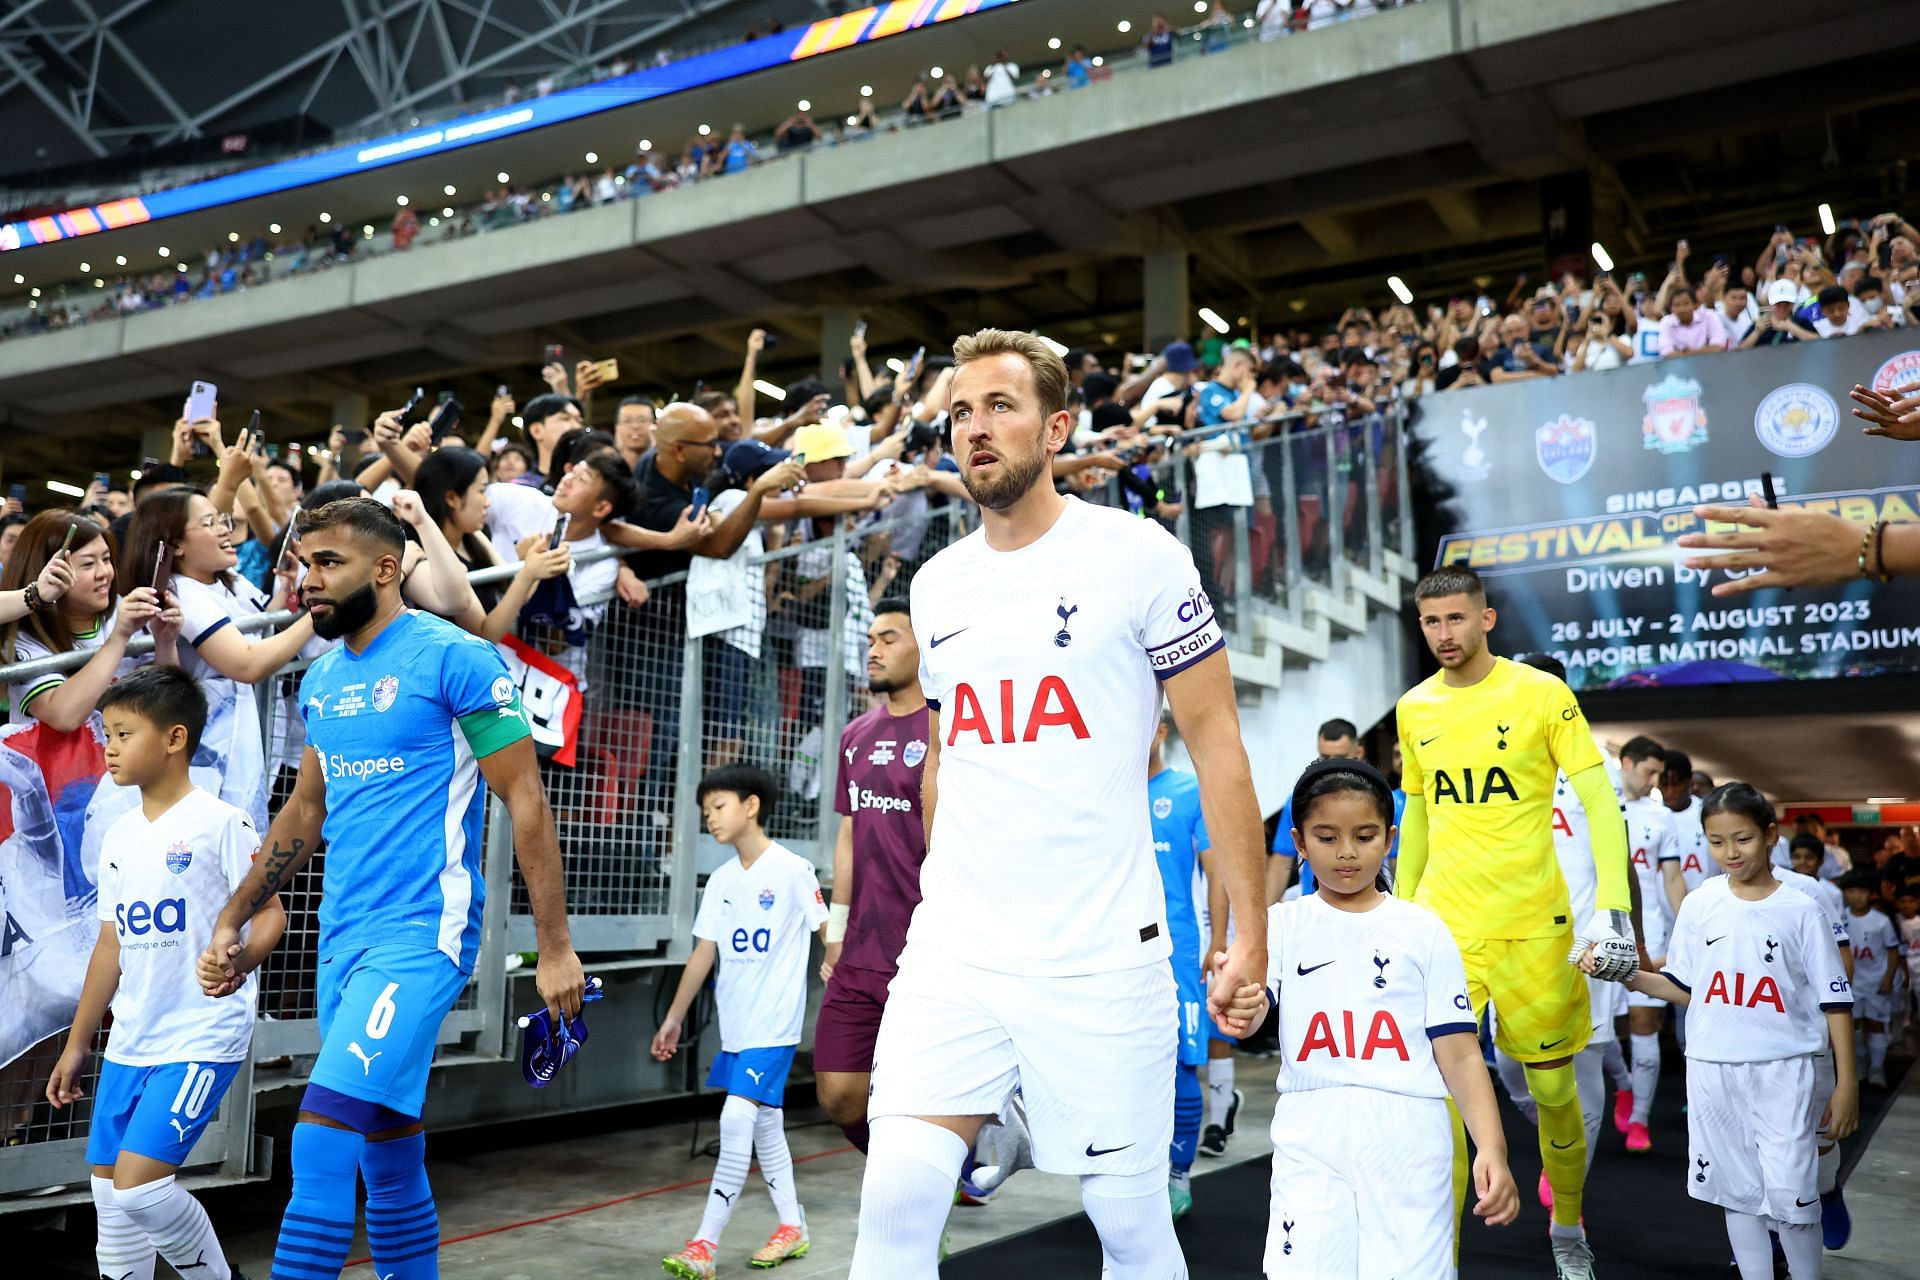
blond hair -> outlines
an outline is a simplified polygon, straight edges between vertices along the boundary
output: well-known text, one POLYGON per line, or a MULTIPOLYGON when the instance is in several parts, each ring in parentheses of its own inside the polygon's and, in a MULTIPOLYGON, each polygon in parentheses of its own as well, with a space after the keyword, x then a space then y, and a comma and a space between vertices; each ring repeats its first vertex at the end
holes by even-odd
POLYGON ((1043 340, 1033 334, 984 327, 972 334, 959 337, 953 346, 953 359, 956 370, 974 360, 1006 354, 1018 355, 1028 363, 1042 416, 1047 417, 1066 409, 1069 377, 1065 362, 1043 340))

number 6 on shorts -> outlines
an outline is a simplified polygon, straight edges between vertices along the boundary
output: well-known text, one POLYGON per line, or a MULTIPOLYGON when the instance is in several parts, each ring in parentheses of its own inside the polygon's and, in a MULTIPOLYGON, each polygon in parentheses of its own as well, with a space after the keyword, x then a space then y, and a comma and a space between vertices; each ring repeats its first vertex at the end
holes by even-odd
POLYGON ((397 1010, 392 998, 400 985, 396 982, 390 982, 372 1005, 365 1028, 365 1033, 370 1039, 381 1040, 387 1035, 397 1010))

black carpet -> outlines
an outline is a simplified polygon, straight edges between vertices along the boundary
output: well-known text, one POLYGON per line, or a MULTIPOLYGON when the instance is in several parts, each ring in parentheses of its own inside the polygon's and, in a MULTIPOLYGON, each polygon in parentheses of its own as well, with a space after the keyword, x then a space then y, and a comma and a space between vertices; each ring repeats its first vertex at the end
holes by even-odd
MULTIPOLYGON (((1645 1155, 1629 1156, 1610 1119, 1604 1123, 1585 1198, 1585 1219, 1601 1276, 1660 1279, 1727 1276, 1730 1257, 1721 1210, 1687 1195, 1684 1083, 1674 1056, 1668 1056, 1653 1114, 1654 1149, 1645 1155)), ((1192 1277, 1210 1280, 1260 1280, 1269 1202, 1269 1161, 1255 1160, 1209 1174, 1204 1158, 1195 1168, 1194 1208, 1177 1226, 1192 1277)), ((1510 1167, 1522 1194, 1522 1213, 1512 1225, 1492 1229, 1471 1218, 1463 1231, 1461 1275, 1469 1280, 1537 1280, 1552 1273, 1547 1235, 1548 1215, 1535 1193, 1540 1171, 1536 1132, 1508 1103, 1496 1079, 1510 1150, 1510 1167)), ((942 1269, 943 1280, 1096 1280, 1100 1273, 1098 1241, 1089 1223, 1082 1215, 956 1255, 942 1269)), ((1893 1098, 1889 1091, 1863 1090, 1860 1134, 1844 1143, 1845 1169, 1850 1169, 1893 1098)), ((1242 1128, 1233 1141, 1240 1150, 1268 1141, 1265 1133, 1242 1128)), ((1898 1081, 1908 1062, 1889 1062, 1891 1078, 1898 1081)), ((1017 1178, 1003 1194, 1019 1195, 1017 1178)))

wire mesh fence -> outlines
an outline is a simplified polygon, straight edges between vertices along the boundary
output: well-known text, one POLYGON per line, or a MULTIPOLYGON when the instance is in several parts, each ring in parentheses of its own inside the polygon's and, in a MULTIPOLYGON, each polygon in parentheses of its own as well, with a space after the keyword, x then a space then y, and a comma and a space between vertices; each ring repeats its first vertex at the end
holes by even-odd
MULTIPOLYGON (((530 712, 566 729, 542 751, 541 771, 561 850, 572 939, 583 955, 680 959, 688 947, 698 880, 728 856, 703 830, 694 794, 701 774, 724 763, 748 762, 769 771, 780 791, 768 832, 830 874, 840 730, 873 704, 866 673, 867 632, 882 601, 908 596, 916 572, 978 522, 970 505, 921 493, 876 515, 805 519, 760 528, 731 560, 652 581, 638 606, 610 594, 582 597, 569 630, 525 622, 504 646, 510 669, 544 673, 521 681, 530 712)), ((1306 587, 1334 588, 1347 567, 1378 571, 1385 550, 1404 550, 1410 535, 1399 413, 1309 421, 1299 415, 1250 425, 1210 451, 1203 438, 1174 443, 1134 462, 1132 480, 1093 468, 1069 482, 1077 496, 1158 520, 1190 546, 1204 584, 1239 646, 1253 647, 1258 615, 1297 616, 1306 587)), ((473 1053, 500 1052, 505 1045, 505 976, 515 954, 537 946, 524 888, 513 865, 512 826, 497 800, 488 805, 483 855, 489 894, 480 958, 470 985, 440 1030, 442 1046, 467 1038, 473 1053)), ((316 1051, 315 989, 325 846, 282 894, 289 921, 282 944, 261 970, 255 1063, 316 1051)), ((59 1036, 0 1070, 0 1143, 75 1151, 89 1129, 89 1104, 54 1113, 42 1096, 59 1036)), ((269 679, 260 702, 273 811, 289 797, 304 746, 297 689, 309 655, 269 679)), ((30 1186, 43 1166, 0 1151, 0 1196, 30 1186)), ((206 1149, 216 1161, 245 1148, 245 1122, 206 1149)), ((242 629, 258 630, 275 619, 246 619, 242 629)), ((21 677, 18 667, 0 670, 0 682, 21 677)))

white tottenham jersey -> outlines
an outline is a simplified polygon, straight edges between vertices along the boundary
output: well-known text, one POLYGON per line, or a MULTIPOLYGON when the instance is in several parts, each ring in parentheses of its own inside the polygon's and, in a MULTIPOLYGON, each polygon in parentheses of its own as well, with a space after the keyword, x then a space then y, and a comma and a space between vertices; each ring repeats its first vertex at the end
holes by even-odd
POLYGON ((1431 1040, 1445 1034, 1474 1034, 1476 1027, 1458 947, 1440 917, 1424 907, 1389 895, 1366 913, 1343 912, 1314 893, 1269 909, 1269 980, 1278 1005, 1282 1066, 1276 1085, 1282 1093, 1353 1085, 1419 1097, 1445 1098, 1449 1092, 1433 1057, 1431 1040))
POLYGON ((940 715, 935 814, 907 949, 959 958, 991 970, 1055 976, 1114 971, 1167 960, 1169 952, 1163 893, 1153 849, 1145 762, 1160 712, 1158 680, 1168 678, 1223 648, 1223 638, 1188 549, 1155 523, 1070 498, 1053 526, 1035 542, 1012 552, 994 551, 979 530, 934 556, 912 581, 912 619, 921 654, 922 689, 940 715))
POLYGON ((1681 861, 1672 813, 1658 797, 1652 794, 1625 804, 1630 859, 1638 880, 1641 899, 1641 922, 1645 949, 1649 957, 1657 959, 1666 955, 1675 911, 1669 899, 1665 883, 1664 863, 1681 861))
POLYGON ((719 953, 716 993, 723 1052, 799 1044, 805 1015, 811 935, 828 916, 812 863, 774 842, 747 868, 736 855, 709 877, 694 923, 694 936, 716 942, 719 953))
POLYGON ((1677 918, 1663 973, 1688 991, 1686 1056, 1717 1062, 1761 1062, 1820 1052, 1829 1040, 1823 1011, 1851 1009, 1853 996, 1829 924, 1813 900, 1784 883, 1759 902, 1736 898, 1729 878, 1719 875, 1686 897, 1677 918))
MULTIPOLYGON (((1556 777, 1552 822, 1552 832, 1556 857, 1568 889, 1569 907, 1576 928, 1583 927, 1593 915, 1597 898, 1597 874, 1592 849, 1590 822, 1584 807, 1565 774, 1560 772, 1556 777)), ((1617 799, 1621 789, 1617 760, 1602 749, 1602 758, 1617 799)))
POLYGON ((1855 983, 1863 990, 1876 993, 1887 972, 1889 962, 1903 954, 1902 940, 1887 914, 1871 906, 1864 914, 1853 914, 1850 909, 1845 918, 1845 927, 1853 950, 1855 983))
POLYGON ((1697 796, 1691 798, 1687 809, 1680 811, 1669 810, 1686 888, 1689 895, 1709 878, 1723 873, 1708 846, 1702 822, 1703 801, 1697 796))
POLYGON ((246 1057, 255 1014, 257 983, 253 975, 232 995, 216 999, 201 992, 196 963, 211 939, 218 914, 249 871, 260 840, 248 816, 238 808, 196 787, 153 822, 138 805, 111 825, 102 844, 97 912, 100 922, 115 926, 122 974, 111 1004, 113 1022, 105 1057, 126 1066, 149 1066, 183 1061, 230 1062, 246 1057))
POLYGON ((1797 872, 1788 867, 1774 865, 1773 875, 1783 883, 1798 890, 1813 900, 1830 926, 1832 939, 1839 947, 1851 947, 1847 925, 1848 913, 1841 893, 1833 884, 1797 872))

